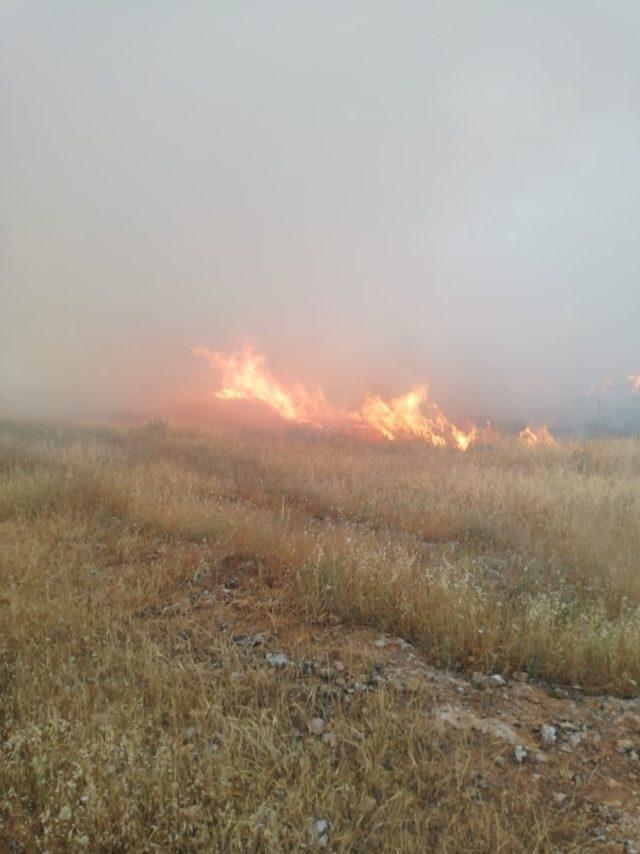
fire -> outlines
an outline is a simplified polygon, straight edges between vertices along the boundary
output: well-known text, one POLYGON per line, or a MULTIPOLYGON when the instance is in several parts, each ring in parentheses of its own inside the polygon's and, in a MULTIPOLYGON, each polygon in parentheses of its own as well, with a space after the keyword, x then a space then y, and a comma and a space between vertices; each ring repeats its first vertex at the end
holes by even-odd
POLYGON ((532 447, 546 446, 553 447, 556 443, 554 438, 545 424, 538 427, 528 425, 521 430, 518 436, 520 442, 527 446, 532 447))
POLYGON ((640 372, 629 374, 627 378, 631 386, 632 394, 640 395, 640 372))
POLYGON ((377 395, 368 397, 359 411, 353 415, 354 420, 366 425, 392 441, 401 438, 416 437, 437 446, 453 446, 465 451, 473 440, 477 431, 474 425, 468 432, 462 431, 449 421, 436 404, 428 401, 428 386, 417 386, 405 395, 387 402, 377 395), (422 411, 428 407, 428 416, 422 411))
MULTIPOLYGON (((386 400, 376 393, 368 395, 358 410, 350 411, 336 407, 329 402, 320 388, 311 391, 300 383, 285 384, 273 376, 263 355, 254 351, 249 345, 234 353, 226 354, 205 348, 194 348, 193 353, 207 360, 217 378, 215 396, 222 400, 258 401, 268 406, 286 422, 318 428, 330 427, 344 431, 363 430, 380 436, 390 441, 417 439, 438 447, 450 447, 465 451, 475 442, 492 440, 498 434, 488 426, 481 431, 472 423, 465 429, 450 421, 437 404, 430 399, 428 385, 417 385, 404 395, 386 400)), ((520 440, 527 445, 554 445, 554 440, 546 426, 536 428, 527 426, 520 434, 520 440)))
POLYGON ((264 356, 254 352, 250 346, 246 346, 237 353, 228 356, 205 348, 197 348, 193 350, 194 354, 206 358, 213 369, 219 374, 221 387, 215 394, 216 398, 228 400, 253 400, 262 402, 273 409, 286 421, 307 425, 320 426, 325 419, 328 407, 321 388, 312 394, 300 384, 295 384, 288 388, 275 379, 268 370, 264 356))

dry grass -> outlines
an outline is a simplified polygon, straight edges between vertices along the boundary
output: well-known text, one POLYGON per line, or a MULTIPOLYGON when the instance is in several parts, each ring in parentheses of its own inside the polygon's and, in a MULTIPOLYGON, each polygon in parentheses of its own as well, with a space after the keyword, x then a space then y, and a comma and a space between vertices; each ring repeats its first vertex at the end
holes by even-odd
POLYGON ((237 556, 250 556, 258 585, 275 600, 260 612, 279 638, 295 625, 311 627, 298 652, 309 656, 314 632, 330 618, 372 626, 409 638, 436 664, 458 669, 527 671, 540 678, 624 694, 637 694, 640 667, 640 442, 613 440, 532 451, 512 445, 460 453, 422 447, 360 444, 338 439, 201 436, 164 430, 79 429, 6 423, 0 428, 0 834, 32 850, 201 850, 244 851, 315 850, 314 819, 331 821, 330 851, 508 851, 587 850, 585 824, 530 794, 514 767, 501 790, 479 798, 472 786, 465 738, 435 732, 419 704, 385 690, 358 696, 347 707, 297 671, 276 672, 241 650, 205 608, 190 607, 189 590, 206 574, 220 581, 237 556), (315 715, 331 719, 339 746, 332 748, 306 732, 306 721, 315 715))

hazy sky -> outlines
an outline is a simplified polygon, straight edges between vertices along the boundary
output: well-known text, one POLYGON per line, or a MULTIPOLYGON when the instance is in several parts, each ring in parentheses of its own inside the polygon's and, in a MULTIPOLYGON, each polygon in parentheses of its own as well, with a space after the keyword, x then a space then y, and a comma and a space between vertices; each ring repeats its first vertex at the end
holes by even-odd
POLYGON ((347 396, 370 386, 390 393, 418 380, 431 380, 436 397, 460 412, 565 418, 589 385, 607 376, 620 381, 640 365, 640 3, 635 0, 444 0, 440 2, 214 2, 118 0, 109 3, 5 0, 0 15, 1 151, 0 412, 107 414, 143 402, 161 409, 169 390, 190 384, 203 367, 188 351, 190 345, 231 348, 243 335, 264 349, 279 372, 323 381, 333 394, 347 396))

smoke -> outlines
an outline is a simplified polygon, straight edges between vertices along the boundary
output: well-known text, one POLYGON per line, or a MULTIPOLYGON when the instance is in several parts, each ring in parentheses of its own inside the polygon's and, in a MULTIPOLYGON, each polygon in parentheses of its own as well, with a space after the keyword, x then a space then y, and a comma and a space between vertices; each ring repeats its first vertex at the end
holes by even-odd
POLYGON ((640 54, 640 8, 634 0, 605 5, 589 0, 511 4, 488 2, 216 3, 134 0, 126 4, 12 1, 1 12, 2 131, 1 144, 0 414, 134 417, 199 406, 212 383, 191 347, 229 350, 247 340, 266 353, 274 374, 322 388, 337 405, 350 405, 366 393, 393 395, 427 381, 433 396, 451 416, 507 422, 546 421, 557 428, 639 430, 640 402, 626 378, 640 370, 640 245, 636 235, 640 194, 640 54), (616 384, 601 394, 586 394, 606 377, 616 384))

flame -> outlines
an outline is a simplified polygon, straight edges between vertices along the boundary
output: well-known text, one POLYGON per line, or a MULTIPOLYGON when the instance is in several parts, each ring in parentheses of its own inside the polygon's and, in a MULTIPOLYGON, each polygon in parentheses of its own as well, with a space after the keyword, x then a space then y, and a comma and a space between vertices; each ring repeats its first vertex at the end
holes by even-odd
POLYGON ((528 425, 522 429, 518 435, 519 441, 525 445, 531 447, 536 447, 545 446, 552 447, 557 443, 546 425, 536 426, 528 425))
MULTIPOLYGON (((192 353, 206 359, 218 379, 214 396, 223 400, 258 401, 268 406, 288 423, 312 426, 318 428, 330 426, 338 430, 365 430, 391 441, 418 439, 438 447, 450 447, 465 451, 476 442, 494 441, 499 434, 489 424, 480 431, 473 423, 464 429, 450 421, 436 403, 430 400, 428 385, 417 385, 404 395, 387 400, 377 394, 368 395, 359 409, 351 411, 332 406, 320 388, 311 391, 300 383, 285 384, 273 376, 263 355, 254 351, 249 345, 233 353, 227 354, 205 348, 194 348, 192 353)), ((556 444, 546 426, 535 428, 528 425, 519 435, 521 441, 528 446, 556 444)))
POLYGON ((288 389, 273 377, 267 367, 265 357, 257 353, 248 345, 236 353, 228 356, 205 348, 194 348, 193 353, 207 359, 211 367, 219 374, 221 387, 215 394, 217 398, 227 400, 252 400, 259 401, 271 407, 286 421, 308 425, 321 426, 328 407, 321 388, 312 394, 298 382, 288 389))
POLYGON ((629 374, 627 378, 631 386, 632 394, 640 395, 640 372, 629 374))
POLYGON ((453 446, 465 451, 473 440, 477 431, 474 425, 467 434, 450 422, 435 403, 428 402, 428 387, 424 385, 415 387, 405 395, 387 402, 377 395, 367 397, 361 409, 353 415, 354 420, 366 425, 392 441, 401 438, 419 438, 437 446, 453 446), (429 415, 425 415, 422 410, 428 406, 429 415))

